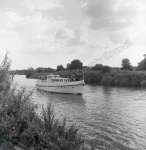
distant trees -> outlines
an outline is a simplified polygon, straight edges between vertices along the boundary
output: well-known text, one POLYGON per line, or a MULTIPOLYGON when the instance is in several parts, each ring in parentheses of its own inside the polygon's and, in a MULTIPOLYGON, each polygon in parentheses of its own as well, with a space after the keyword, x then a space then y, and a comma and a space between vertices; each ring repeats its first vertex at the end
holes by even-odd
POLYGON ((68 63, 67 62, 67 66, 66 69, 69 70, 70 70, 70 65, 72 64, 68 63))
POLYGON ((25 73, 26 77, 27 78, 31 78, 32 75, 36 73, 51 73, 55 70, 54 69, 47 67, 49 68, 38 67, 40 68, 34 69, 31 67, 27 69, 25 73))
POLYGON ((96 71, 101 71, 103 67, 103 65, 101 64, 97 64, 91 68, 91 70, 96 71))
POLYGON ((70 69, 77 69, 82 68, 83 64, 80 60, 76 59, 72 61, 70 65, 70 69))
POLYGON ((112 69, 108 66, 103 66, 102 68, 102 72, 105 73, 112 71, 110 70, 112 69))
POLYGON ((145 57, 138 65, 138 68, 142 70, 146 70, 146 54, 142 55, 145 57))
POLYGON ((40 67, 35 70, 37 71, 35 72, 40 73, 44 71, 44 69, 40 67))
POLYGON ((53 69, 49 67, 47 68, 40 67, 36 69, 36 73, 50 73, 55 69, 53 69))
POLYGON ((120 69, 125 70, 132 70, 133 69, 129 59, 125 58, 122 60, 122 68, 120 69))
POLYGON ((58 65, 57 67, 57 71, 65 70, 65 69, 62 65, 58 65))

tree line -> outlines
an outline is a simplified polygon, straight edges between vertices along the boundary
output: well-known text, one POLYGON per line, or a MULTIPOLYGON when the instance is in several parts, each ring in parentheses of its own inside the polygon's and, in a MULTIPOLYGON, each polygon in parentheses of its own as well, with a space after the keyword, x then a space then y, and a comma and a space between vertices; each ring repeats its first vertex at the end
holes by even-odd
MULTIPOLYGON (((80 60, 76 59, 72 61, 70 62, 72 63, 68 63, 66 67, 66 68, 62 65, 61 64, 56 67, 56 69, 48 68, 46 68, 40 67, 35 70, 35 72, 39 73, 43 72, 47 73, 55 71, 67 70, 80 69, 84 67, 82 62, 80 60)), ((133 70, 133 66, 131 64, 129 59, 128 58, 124 58, 122 61, 121 67, 122 65, 122 67, 118 69, 125 70, 129 70, 129 71, 133 70)), ((97 71, 101 71, 101 70, 109 72, 107 71, 110 71, 110 68, 113 68, 109 66, 104 66, 101 64, 95 64, 95 66, 93 66, 92 65, 91 70, 97 71)), ((146 70, 146 54, 143 56, 145 57, 142 61, 138 63, 137 69, 140 70, 146 70)), ((32 69, 33 68, 29 68, 28 70, 32 69)), ((88 67, 87 65, 86 67, 88 67)))
MULTIPOLYGON (((80 60, 76 59, 74 60, 69 63, 67 63, 66 67, 65 67, 61 64, 56 67, 56 69, 51 68, 49 67, 45 68, 43 67, 39 67, 35 69, 31 67, 25 70, 19 70, 11 71, 11 74, 21 74, 25 75, 29 78, 32 74, 37 73, 53 73, 57 71, 68 70, 74 70, 81 69, 85 67, 87 68, 90 66, 83 66, 83 64, 80 60)), ((124 58, 122 61, 121 66, 121 68, 117 67, 104 66, 103 64, 95 64, 94 66, 90 67, 90 70, 96 71, 109 72, 113 69, 120 70, 132 71, 133 70, 146 70, 146 54, 144 54, 144 58, 140 63, 139 61, 138 66, 134 67, 131 64, 129 59, 128 58, 124 58)))

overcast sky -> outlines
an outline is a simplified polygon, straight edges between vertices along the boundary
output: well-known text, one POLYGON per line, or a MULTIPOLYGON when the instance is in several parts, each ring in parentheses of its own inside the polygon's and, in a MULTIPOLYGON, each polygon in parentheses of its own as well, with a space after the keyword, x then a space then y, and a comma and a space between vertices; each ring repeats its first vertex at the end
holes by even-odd
POLYGON ((132 65, 137 65, 138 62, 143 59, 143 56, 146 52, 146 0, 0 0, 0 60, 2 60, 7 50, 12 61, 12 69, 26 69, 29 67, 51 67, 56 68, 57 65, 62 64, 66 68, 66 64, 70 62, 74 59, 80 59, 86 66, 95 60, 93 59, 103 58, 103 63, 105 65, 116 66, 120 66, 122 58, 129 58, 132 65), (111 58, 107 60, 102 57, 104 53, 111 51, 124 43, 128 38, 131 42, 132 46, 111 58))

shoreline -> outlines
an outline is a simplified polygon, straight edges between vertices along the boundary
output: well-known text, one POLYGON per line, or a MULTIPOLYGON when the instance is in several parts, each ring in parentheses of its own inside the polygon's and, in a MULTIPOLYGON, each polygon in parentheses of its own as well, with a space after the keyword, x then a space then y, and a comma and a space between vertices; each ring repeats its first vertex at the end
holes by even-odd
MULTIPOLYGON (((100 85, 107 86, 125 87, 146 87, 146 71, 127 71, 111 72, 103 73, 100 71, 89 71, 85 73, 85 75, 84 79, 86 84, 100 85)), ((50 73, 33 73, 27 78, 34 79, 39 79, 41 75, 42 76, 46 78, 46 76, 50 73)), ((67 77, 71 76, 71 74, 72 72, 67 70, 62 71, 54 72, 54 74, 57 74, 61 76, 66 78, 67 77)), ((79 80, 81 79, 81 76, 77 76, 76 79, 79 80)))

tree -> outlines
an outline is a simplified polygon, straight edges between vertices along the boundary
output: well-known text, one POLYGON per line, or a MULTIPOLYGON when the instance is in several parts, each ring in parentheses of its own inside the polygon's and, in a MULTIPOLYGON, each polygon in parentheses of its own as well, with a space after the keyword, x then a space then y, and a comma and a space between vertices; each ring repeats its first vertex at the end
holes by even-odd
POLYGON ((40 67, 36 69, 36 72, 39 73, 43 72, 43 68, 41 67, 40 67))
POLYGON ((80 60, 76 59, 72 61, 70 65, 70 69, 77 69, 82 68, 83 64, 80 60))
POLYGON ((68 63, 66 69, 69 70, 70 70, 70 65, 72 64, 68 63))
POLYGON ((110 72, 111 70, 112 69, 108 66, 103 66, 102 71, 104 73, 110 72))
POLYGON ((35 72, 33 68, 31 67, 27 69, 26 72, 26 78, 31 78, 31 77, 34 73, 35 72))
POLYGON ((138 68, 142 70, 146 70, 146 54, 143 55, 145 58, 139 63, 138 68))
POLYGON ((49 67, 47 68, 40 67, 36 69, 36 72, 39 73, 50 73, 55 69, 53 69, 49 67))
POLYGON ((34 71, 33 67, 29 67, 28 70, 30 71, 34 71))
POLYGON ((57 67, 57 71, 64 70, 65 69, 62 65, 58 65, 57 67))
POLYGON ((122 68, 120 69, 125 70, 132 70, 132 67, 129 59, 125 58, 122 60, 122 68))
POLYGON ((95 66, 90 69, 96 71, 101 71, 103 67, 103 65, 101 64, 96 64, 95 66))

